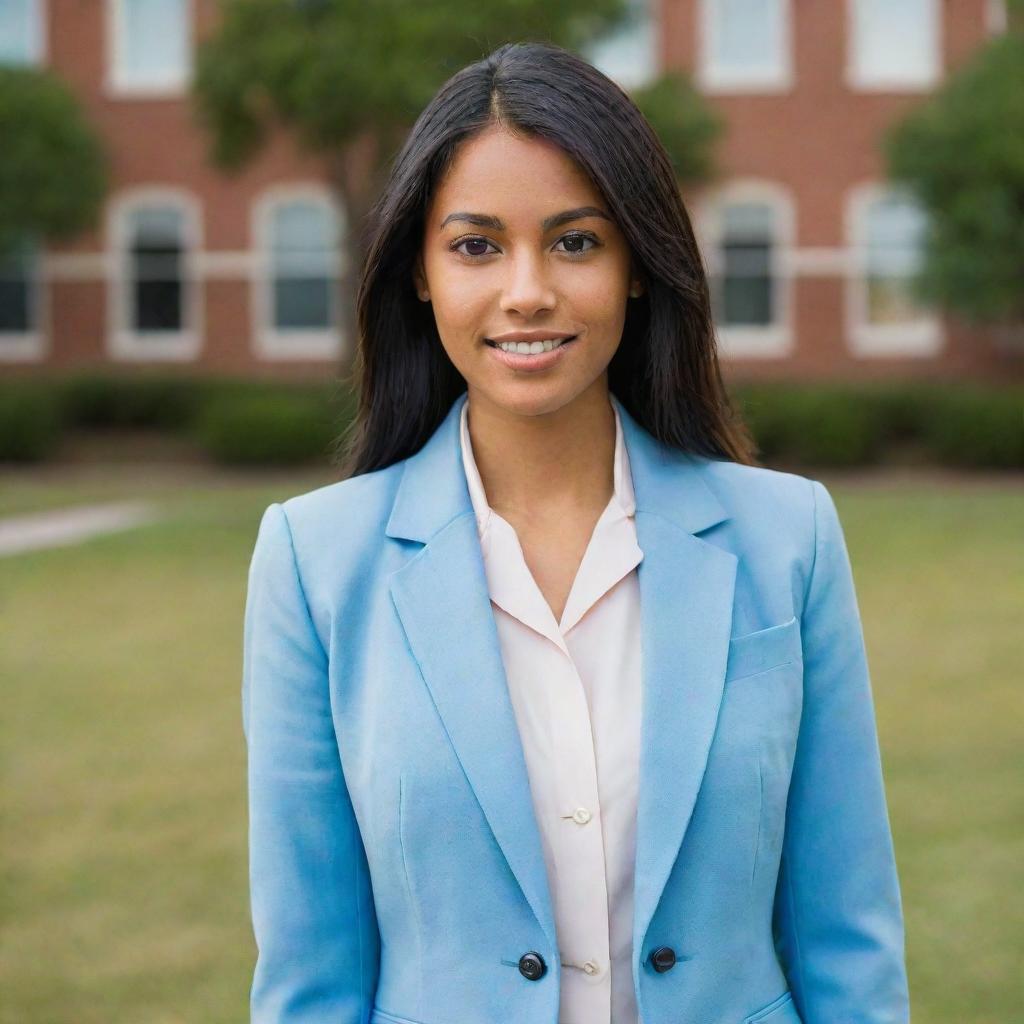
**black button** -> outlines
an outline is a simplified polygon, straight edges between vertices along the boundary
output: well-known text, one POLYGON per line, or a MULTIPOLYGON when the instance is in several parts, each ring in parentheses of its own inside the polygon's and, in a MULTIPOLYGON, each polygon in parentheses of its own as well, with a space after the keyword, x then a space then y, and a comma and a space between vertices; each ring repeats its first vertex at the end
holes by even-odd
POLYGON ((652 965, 657 972, 662 973, 672 968, 676 962, 676 955, 673 949, 667 946, 657 947, 651 954, 650 959, 652 965))
POLYGON ((521 974, 529 980, 534 981, 539 980, 546 972, 546 964, 542 956, 536 952, 532 951, 522 955, 519 960, 518 964, 518 968, 521 974))

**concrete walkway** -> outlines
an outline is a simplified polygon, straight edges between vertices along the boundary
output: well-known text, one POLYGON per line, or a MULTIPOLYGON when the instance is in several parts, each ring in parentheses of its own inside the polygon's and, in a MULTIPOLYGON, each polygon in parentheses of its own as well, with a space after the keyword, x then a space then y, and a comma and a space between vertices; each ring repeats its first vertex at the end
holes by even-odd
POLYGON ((157 516, 156 508, 149 503, 133 501, 58 509, 28 515, 0 518, 0 556, 13 555, 34 550, 73 545, 93 537, 119 531, 154 520, 157 516))

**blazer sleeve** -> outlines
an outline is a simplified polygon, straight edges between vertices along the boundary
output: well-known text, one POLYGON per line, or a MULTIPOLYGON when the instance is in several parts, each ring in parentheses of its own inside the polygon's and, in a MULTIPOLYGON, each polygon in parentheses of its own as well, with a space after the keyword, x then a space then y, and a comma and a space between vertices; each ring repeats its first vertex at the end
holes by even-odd
POLYGON ((379 937, 370 895, 364 848, 343 774, 330 705, 327 656, 314 628, 299 576, 290 529, 284 508, 275 502, 263 514, 250 565, 244 618, 242 720, 247 749, 250 896, 253 931, 258 951, 250 995, 252 1024, 286 1024, 365 1021, 375 992, 379 937))
POLYGON ((803 1024, 906 1024, 910 1018, 904 949, 904 926, 861 621, 846 544, 833 500, 821 482, 811 480, 814 502, 814 551, 801 623, 804 669, 803 707, 788 801, 782 856, 773 919, 776 946, 803 1024))

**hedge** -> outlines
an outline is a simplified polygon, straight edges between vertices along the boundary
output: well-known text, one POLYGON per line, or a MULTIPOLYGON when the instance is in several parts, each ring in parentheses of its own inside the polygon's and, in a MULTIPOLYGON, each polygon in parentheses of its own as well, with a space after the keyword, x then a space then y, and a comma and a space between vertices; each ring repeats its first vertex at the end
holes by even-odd
MULTIPOLYGON (((229 465, 283 464, 332 459, 335 443, 353 419, 356 399, 339 380, 317 383, 152 374, 119 376, 95 374, 0 383, 0 460, 29 460, 53 457, 63 430, 80 427, 168 429, 192 437, 209 458, 229 465)), ((763 463, 812 467, 870 465, 898 458, 953 466, 1008 469, 1024 468, 1024 385, 962 384, 913 380, 855 383, 736 382, 729 388, 737 408, 750 425, 763 463)))

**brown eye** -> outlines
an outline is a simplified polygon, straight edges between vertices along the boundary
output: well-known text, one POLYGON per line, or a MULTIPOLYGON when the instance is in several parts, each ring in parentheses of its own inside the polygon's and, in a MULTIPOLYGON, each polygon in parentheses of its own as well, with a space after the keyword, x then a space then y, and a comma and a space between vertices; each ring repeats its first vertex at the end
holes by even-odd
POLYGON ((491 245, 485 239, 478 237, 472 237, 457 241, 450 246, 450 250, 461 252, 465 255, 471 257, 478 257, 487 255, 486 246, 491 245), (463 251, 462 246, 470 246, 485 247, 483 251, 463 251))
POLYGON ((584 255, 599 244, 594 237, 588 234, 578 232, 565 235, 558 241, 561 242, 571 243, 571 247, 565 249, 564 251, 573 256, 580 256, 584 255), (582 248, 582 245, 587 242, 591 243, 590 248, 582 248), (578 244, 581 248, 575 248, 578 244))

